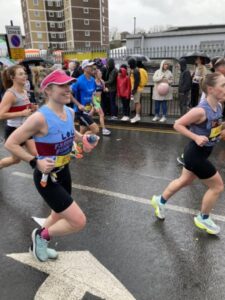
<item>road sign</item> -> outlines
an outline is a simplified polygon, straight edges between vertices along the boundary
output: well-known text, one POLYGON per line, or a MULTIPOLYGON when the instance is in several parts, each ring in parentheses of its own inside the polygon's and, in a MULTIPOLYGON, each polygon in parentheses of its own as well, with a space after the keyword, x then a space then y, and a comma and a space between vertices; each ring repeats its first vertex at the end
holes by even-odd
POLYGON ((74 251, 70 252, 66 251, 67 252, 59 252, 59 258, 55 261, 50 261, 43 263, 37 261, 28 253, 16 253, 7 255, 7 256, 39 270, 49 275, 48 277, 38 290, 34 298, 36 300, 50 299, 59 300, 80 300, 85 299, 88 294, 92 296, 92 299, 117 300, 136 300, 131 294, 119 281, 115 276, 111 273, 88 251, 74 251))
POLYGON ((11 58, 17 60, 26 58, 25 57, 25 52, 22 38, 21 31, 19 26, 6 26, 6 30, 7 36, 8 44, 10 55, 11 58))

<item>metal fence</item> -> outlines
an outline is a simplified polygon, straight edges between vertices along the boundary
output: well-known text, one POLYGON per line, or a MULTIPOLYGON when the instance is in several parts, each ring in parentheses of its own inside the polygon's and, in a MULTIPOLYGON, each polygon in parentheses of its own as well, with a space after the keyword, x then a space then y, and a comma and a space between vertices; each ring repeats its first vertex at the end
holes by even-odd
POLYGON ((165 58, 169 58, 174 57, 172 58, 178 59, 183 56, 190 52, 194 52, 199 51, 206 53, 209 57, 220 56, 224 56, 225 52, 225 48, 219 45, 215 44, 213 45, 200 45, 202 46, 196 45, 175 46, 153 47, 147 48, 119 49, 115 49, 110 51, 109 56, 115 59, 125 60, 127 56, 131 56, 135 54, 140 54, 146 56, 151 59, 155 59, 164 57, 165 58))

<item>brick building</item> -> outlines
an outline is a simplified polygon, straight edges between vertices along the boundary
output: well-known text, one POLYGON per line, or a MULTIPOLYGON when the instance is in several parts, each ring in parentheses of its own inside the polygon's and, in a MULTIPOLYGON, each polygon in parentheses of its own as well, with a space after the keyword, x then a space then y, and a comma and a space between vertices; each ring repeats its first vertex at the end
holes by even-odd
POLYGON ((108 8, 108 0, 56 0, 52 1, 44 0, 21 0, 22 9, 24 24, 26 44, 26 48, 51 49, 72 49, 109 48, 109 31, 108 8))

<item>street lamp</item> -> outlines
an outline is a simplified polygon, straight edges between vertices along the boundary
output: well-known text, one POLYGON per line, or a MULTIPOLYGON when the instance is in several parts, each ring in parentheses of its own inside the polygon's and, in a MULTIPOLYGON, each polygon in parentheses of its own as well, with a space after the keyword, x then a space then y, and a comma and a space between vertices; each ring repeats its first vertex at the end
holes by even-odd
POLYGON ((136 34, 136 17, 134 17, 134 34, 136 34))

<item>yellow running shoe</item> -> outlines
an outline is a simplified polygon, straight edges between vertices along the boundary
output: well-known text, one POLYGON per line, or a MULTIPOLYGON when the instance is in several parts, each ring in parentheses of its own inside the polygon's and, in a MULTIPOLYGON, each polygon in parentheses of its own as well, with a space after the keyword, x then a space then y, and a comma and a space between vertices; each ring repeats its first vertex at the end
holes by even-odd
POLYGON ((204 230, 209 234, 217 235, 220 231, 220 227, 214 223, 214 222, 209 216, 207 219, 203 219, 200 213, 195 217, 194 218, 194 222, 196 226, 197 227, 202 230, 204 230))
POLYGON ((163 220, 165 219, 165 204, 163 204, 160 202, 161 196, 159 196, 153 195, 153 196, 150 201, 150 203, 153 207, 155 210, 155 214, 158 219, 163 220))

